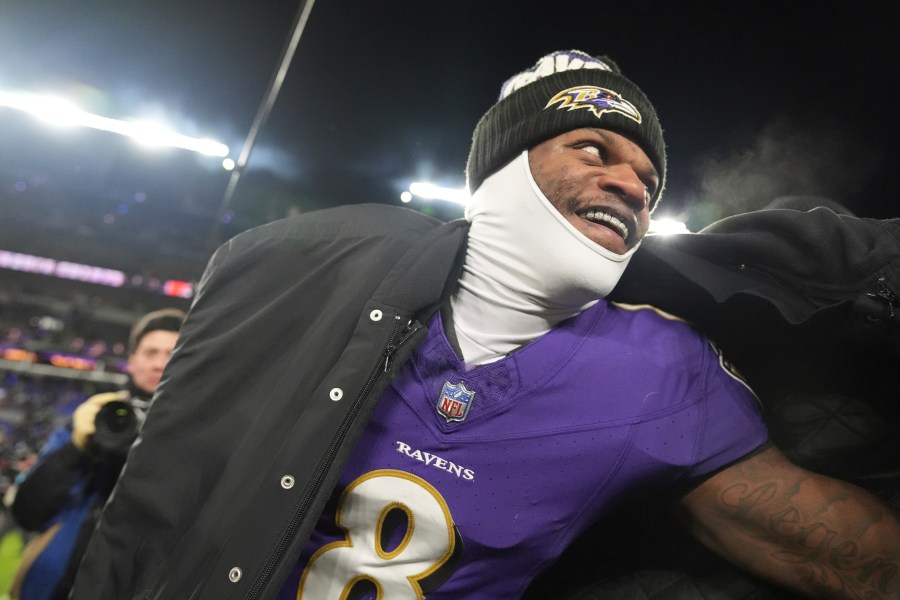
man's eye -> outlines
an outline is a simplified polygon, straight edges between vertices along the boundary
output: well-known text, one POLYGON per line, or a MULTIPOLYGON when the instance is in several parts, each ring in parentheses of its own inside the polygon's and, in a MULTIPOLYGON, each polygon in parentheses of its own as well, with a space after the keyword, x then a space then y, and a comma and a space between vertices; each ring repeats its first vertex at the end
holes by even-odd
POLYGON ((598 158, 605 159, 605 156, 603 151, 599 146, 591 144, 585 144, 581 149, 598 158))

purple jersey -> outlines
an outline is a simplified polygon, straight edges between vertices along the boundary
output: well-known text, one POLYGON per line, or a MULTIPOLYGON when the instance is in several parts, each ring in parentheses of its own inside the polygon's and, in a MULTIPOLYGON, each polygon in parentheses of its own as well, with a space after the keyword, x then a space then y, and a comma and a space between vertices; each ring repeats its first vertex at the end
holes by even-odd
POLYGON ((684 323, 668 319, 652 310, 628 310, 602 301, 502 360, 467 370, 450 347, 438 316, 430 324, 429 335, 388 388, 346 469, 299 563, 279 598, 323 600, 346 598, 351 586, 379 591, 384 599, 482 599, 519 598, 533 578, 593 521, 625 502, 658 493, 713 472, 757 448, 768 439, 755 396, 723 366, 711 344, 684 323))

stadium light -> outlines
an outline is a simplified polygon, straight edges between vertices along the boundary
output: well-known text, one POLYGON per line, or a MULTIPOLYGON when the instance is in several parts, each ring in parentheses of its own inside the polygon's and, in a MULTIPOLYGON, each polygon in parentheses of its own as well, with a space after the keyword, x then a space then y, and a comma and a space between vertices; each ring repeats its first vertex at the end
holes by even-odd
POLYGON ((443 200, 465 205, 469 199, 469 195, 466 189, 449 188, 426 182, 412 182, 409 187, 409 191, 412 195, 420 197, 427 200, 443 200))
POLYGON ((0 90, 0 107, 6 107, 24 112, 46 122, 59 125, 88 127, 125 136, 145 145, 175 147, 214 157, 224 158, 228 156, 230 150, 226 145, 211 139, 191 137, 168 131, 164 125, 157 123, 118 120, 86 112, 67 100, 56 97, 22 92, 12 92, 0 90))
POLYGON ((689 233, 690 232, 685 223, 671 218, 662 218, 658 219, 651 219, 648 234, 665 235, 689 233))
POLYGON ((75 104, 59 97, 47 96, 42 97, 37 97, 33 99, 34 104, 29 108, 25 102, 21 102, 19 109, 30 113, 45 122, 53 125, 70 126, 77 125, 81 112, 75 104))

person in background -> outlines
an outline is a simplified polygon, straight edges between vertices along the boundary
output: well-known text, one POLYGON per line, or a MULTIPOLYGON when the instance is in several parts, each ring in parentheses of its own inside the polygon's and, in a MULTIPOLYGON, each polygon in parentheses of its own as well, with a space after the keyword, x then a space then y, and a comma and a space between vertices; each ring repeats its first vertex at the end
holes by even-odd
POLYGON ((67 598, 79 562, 102 509, 121 471, 124 461, 161 379, 166 364, 175 346, 185 313, 177 309, 163 309, 146 314, 134 324, 130 333, 127 366, 129 385, 123 390, 93 395, 75 409, 70 425, 54 430, 40 453, 37 463, 23 474, 12 497, 11 510, 14 519, 23 529, 40 532, 25 550, 12 592, 13 596, 25 600, 54 600, 67 598))

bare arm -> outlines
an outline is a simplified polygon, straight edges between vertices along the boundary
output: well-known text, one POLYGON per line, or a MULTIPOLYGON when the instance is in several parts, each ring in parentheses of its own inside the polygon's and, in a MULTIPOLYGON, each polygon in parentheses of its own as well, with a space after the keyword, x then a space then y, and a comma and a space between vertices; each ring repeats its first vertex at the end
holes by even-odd
POLYGON ((811 598, 846 599, 900 599, 900 519, 887 505, 869 493, 851 484, 812 473, 793 465, 775 448, 757 454, 718 473, 690 492, 682 501, 683 515, 691 531, 705 544, 738 566, 780 586, 795 590, 811 598))

